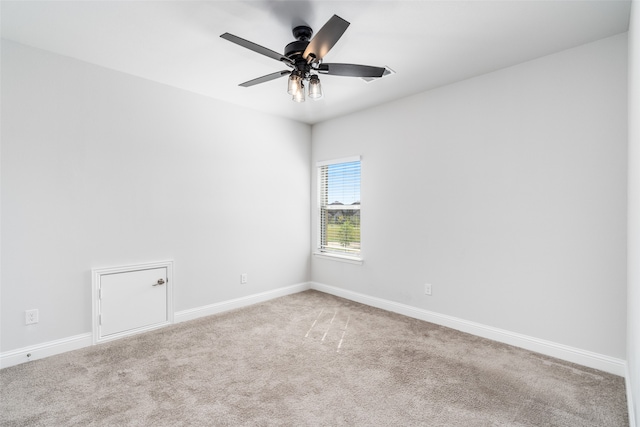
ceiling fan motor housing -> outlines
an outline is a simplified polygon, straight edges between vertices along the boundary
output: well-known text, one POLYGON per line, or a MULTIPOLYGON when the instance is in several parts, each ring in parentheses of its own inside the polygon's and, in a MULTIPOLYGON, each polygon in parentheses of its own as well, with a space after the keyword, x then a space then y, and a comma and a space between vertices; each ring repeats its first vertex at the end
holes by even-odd
POLYGON ((289 58, 294 60, 301 57, 309 43, 309 41, 313 32, 311 28, 307 26, 296 26, 292 31, 293 35, 297 40, 288 44, 285 48, 284 55, 289 58))
POLYGON ((301 57, 310 41, 295 41, 288 44, 285 48, 284 55, 289 58, 293 60, 298 59, 296 58, 301 57))

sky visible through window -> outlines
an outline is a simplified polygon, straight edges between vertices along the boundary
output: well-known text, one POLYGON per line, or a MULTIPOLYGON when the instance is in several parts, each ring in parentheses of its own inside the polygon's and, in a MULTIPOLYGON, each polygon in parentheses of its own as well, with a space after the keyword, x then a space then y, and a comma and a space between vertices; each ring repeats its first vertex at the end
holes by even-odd
POLYGON ((335 202, 339 202, 345 205, 349 205, 355 202, 360 202, 360 176, 361 166, 359 160, 354 162, 342 163, 338 164, 328 165, 327 175, 328 185, 328 196, 327 201, 330 205, 335 202))

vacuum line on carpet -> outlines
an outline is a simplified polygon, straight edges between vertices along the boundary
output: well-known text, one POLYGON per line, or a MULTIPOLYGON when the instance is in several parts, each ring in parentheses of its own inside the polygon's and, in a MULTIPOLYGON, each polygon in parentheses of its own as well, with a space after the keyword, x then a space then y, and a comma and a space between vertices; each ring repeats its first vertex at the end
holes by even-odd
POLYGON ((343 330, 346 331, 348 324, 350 320, 350 315, 349 315, 347 320, 346 322, 343 330))
POLYGON ((350 319, 350 315, 349 315, 344 327, 342 330, 343 331, 342 334, 341 338, 338 344, 336 352, 339 352, 343 342, 344 337, 346 333, 347 327, 350 319))
POLYGON ((305 337, 306 339, 309 335, 312 329, 313 329, 324 310, 325 309, 322 309, 317 317, 314 321, 307 333, 306 333, 305 337))
POLYGON ((335 318, 337 313, 337 312, 338 311, 334 312, 333 316, 321 340, 323 343, 328 333, 335 318))

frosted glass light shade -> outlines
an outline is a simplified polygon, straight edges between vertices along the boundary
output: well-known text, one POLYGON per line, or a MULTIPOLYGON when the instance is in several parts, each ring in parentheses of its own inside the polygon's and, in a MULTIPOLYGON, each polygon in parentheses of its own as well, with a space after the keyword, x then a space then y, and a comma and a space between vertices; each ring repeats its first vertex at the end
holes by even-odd
POLYGON ((309 98, 316 100, 321 98, 323 95, 320 81, 318 76, 316 75, 312 75, 310 79, 309 86, 309 92, 308 94, 309 98))
POLYGON ((289 76, 288 83, 288 88, 287 93, 291 95, 294 95, 301 90, 302 86, 302 80, 300 76, 293 73, 289 76))

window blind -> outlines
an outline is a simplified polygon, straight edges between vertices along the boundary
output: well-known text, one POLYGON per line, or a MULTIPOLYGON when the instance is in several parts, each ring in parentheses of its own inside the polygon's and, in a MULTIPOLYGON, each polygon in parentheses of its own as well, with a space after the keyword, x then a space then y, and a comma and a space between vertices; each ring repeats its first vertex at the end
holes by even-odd
POLYGON ((319 229, 318 248, 320 252, 359 256, 361 249, 360 227, 361 221, 360 188, 361 169, 360 158, 356 157, 333 161, 318 163, 319 203, 319 229))

